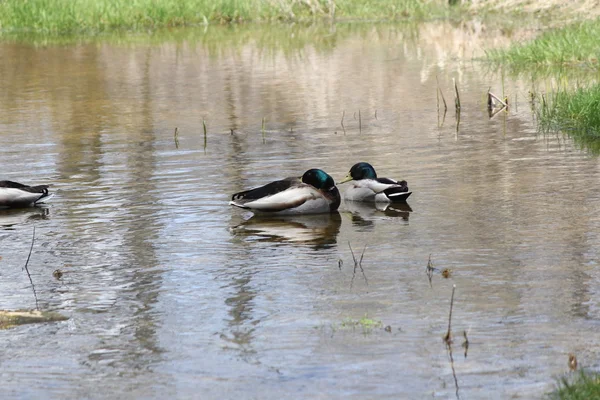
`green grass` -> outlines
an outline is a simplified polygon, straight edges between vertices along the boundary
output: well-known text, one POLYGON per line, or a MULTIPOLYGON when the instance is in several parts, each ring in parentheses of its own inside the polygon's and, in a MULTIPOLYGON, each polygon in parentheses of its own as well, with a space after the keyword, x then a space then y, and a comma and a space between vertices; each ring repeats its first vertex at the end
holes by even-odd
POLYGON ((600 85, 595 84, 588 87, 581 87, 574 90, 560 89, 551 94, 549 98, 543 97, 537 109, 538 118, 540 122, 540 128, 544 133, 555 132, 562 132, 571 136, 579 147, 590 150, 593 154, 600 154, 600 85))
POLYGON ((557 400, 587 400, 600 399, 600 376, 596 374, 588 374, 581 371, 571 382, 566 378, 564 378, 559 382, 558 387, 554 392, 550 394, 549 398, 557 400))
POLYGON ((119 30, 140 31, 168 27, 194 25, 213 23, 224 23, 254 21, 302 21, 334 17, 338 20, 354 19, 359 20, 422 19, 446 16, 450 9, 445 1, 439 0, 240 0, 0 0, 0 34, 19 32, 30 33, 57 34, 79 33, 90 34, 119 30))
POLYGON ((355 329, 356 328, 362 328, 363 333, 369 333, 374 329, 383 327, 382 321, 372 319, 365 315, 364 317, 358 320, 350 318, 347 318, 342 321, 341 326, 342 329, 347 328, 355 329))
POLYGON ((487 52, 487 57, 490 61, 508 66, 514 69, 544 66, 571 66, 577 65, 599 69, 598 61, 600 57, 600 19, 573 24, 563 28, 547 31, 528 43, 516 43, 506 49, 494 49, 487 52))
POLYGON ((528 43, 517 43, 506 49, 496 49, 486 52, 487 58, 496 67, 500 65, 509 72, 515 74, 530 74, 532 78, 547 76, 559 77, 559 80, 575 80, 588 82, 585 86, 574 89, 570 87, 562 87, 544 98, 538 103, 537 112, 541 130, 546 133, 562 131, 572 137, 577 145, 596 154, 600 153, 600 88, 598 81, 600 50, 600 19, 573 24, 559 29, 549 30, 528 43))

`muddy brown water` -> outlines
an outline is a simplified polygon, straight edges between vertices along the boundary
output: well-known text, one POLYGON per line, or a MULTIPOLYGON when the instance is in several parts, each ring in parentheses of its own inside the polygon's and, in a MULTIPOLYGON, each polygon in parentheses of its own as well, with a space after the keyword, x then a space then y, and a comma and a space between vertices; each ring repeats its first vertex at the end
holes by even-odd
POLYGON ((538 136, 528 99, 531 81, 508 78, 470 59, 489 47, 515 40, 474 24, 459 26, 437 23, 413 27, 378 25, 323 27, 205 28, 65 44, 11 41, 0 42, 0 179, 51 184, 56 197, 44 208, 0 212, 0 303, 2 309, 34 308, 35 300, 24 267, 35 225, 36 236, 29 266, 40 308, 68 315, 69 321, 25 326, 0 331, 3 398, 241 398, 246 399, 313 398, 533 398, 552 390, 557 378, 568 371, 568 353, 575 353, 581 366, 598 369, 600 314, 600 191, 600 162, 563 137, 538 136), (373 206, 342 203, 339 215, 260 220, 227 205, 231 193, 318 167, 340 180, 357 160, 371 162, 382 176, 406 179, 413 193, 406 207, 379 209, 373 206), (437 110, 437 81, 451 107, 453 77, 461 90, 462 113, 458 131, 453 108, 443 117, 437 110), (510 111, 488 118, 485 95, 489 87, 512 98, 510 111), (456 285, 452 327, 452 359, 444 343, 452 285, 456 285), (362 269, 355 268, 350 248, 359 256, 364 251, 362 269), (430 256, 436 270, 430 284, 425 271, 430 256), (470 347, 465 358, 463 332, 467 332, 470 347), (446 267, 453 271, 447 280, 439 272, 446 267), (355 323, 366 316, 375 326, 355 323), (52 276, 57 268, 64 273, 59 281, 52 276))

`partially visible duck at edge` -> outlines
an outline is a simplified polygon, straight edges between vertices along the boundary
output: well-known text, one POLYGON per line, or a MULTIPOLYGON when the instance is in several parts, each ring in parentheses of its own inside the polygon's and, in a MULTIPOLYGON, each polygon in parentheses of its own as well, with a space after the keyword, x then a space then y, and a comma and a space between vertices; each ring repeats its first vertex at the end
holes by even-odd
POLYGON ((349 201, 372 202, 406 202, 407 198, 412 194, 409 190, 406 180, 399 181, 388 178, 378 178, 373 166, 365 162, 359 162, 352 166, 348 174, 339 184, 351 181, 348 188, 344 193, 344 199, 349 201))
POLYGON ((0 208, 13 208, 34 206, 43 203, 51 198, 54 195, 49 193, 49 185, 44 185, 30 186, 11 181, 3 180, 5 181, 0 181, 0 208))
POLYGON ((337 210, 341 201, 340 194, 332 177, 322 170, 318 169, 309 169, 300 177, 292 177, 272 182, 260 187, 236 193, 232 197, 230 204, 237 207, 250 210, 259 214, 288 215, 330 213, 337 210))

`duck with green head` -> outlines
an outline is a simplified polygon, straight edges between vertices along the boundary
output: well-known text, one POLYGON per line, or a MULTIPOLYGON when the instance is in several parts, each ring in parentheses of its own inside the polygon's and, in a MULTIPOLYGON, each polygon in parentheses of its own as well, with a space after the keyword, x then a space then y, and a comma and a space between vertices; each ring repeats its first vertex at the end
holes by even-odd
POLYGON ((349 201, 376 202, 406 202, 406 199, 413 193, 410 192, 406 180, 399 181, 388 178, 378 178, 374 168, 371 164, 364 162, 359 162, 352 166, 348 174, 339 184, 352 181, 344 195, 344 199, 349 201))
POLYGON ((231 205, 262 214, 281 215, 289 215, 329 213, 337 210, 341 201, 339 192, 332 177, 320 169, 310 169, 300 177, 292 177, 272 182, 260 187, 236 193, 232 196, 231 205))

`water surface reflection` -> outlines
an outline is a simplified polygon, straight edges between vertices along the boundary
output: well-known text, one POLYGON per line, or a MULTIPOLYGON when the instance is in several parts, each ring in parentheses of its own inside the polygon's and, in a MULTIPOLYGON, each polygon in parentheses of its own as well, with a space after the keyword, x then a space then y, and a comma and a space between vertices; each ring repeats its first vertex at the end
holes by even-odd
POLYGON ((489 45, 503 45, 517 39, 476 23, 454 25, 438 22, 420 25, 344 25, 320 27, 241 27, 176 30, 153 36, 115 37, 66 45, 15 41, 0 43, 0 151, 3 179, 50 182, 57 195, 46 208, 0 212, 2 304, 11 309, 32 307, 30 282, 21 270, 35 225, 36 241, 29 266, 41 307, 69 315, 69 322, 0 330, 4 389, 14 397, 187 398, 202 393, 203 398, 316 398, 455 397, 454 377, 443 342, 452 285, 457 285, 453 327, 470 332, 469 357, 453 359, 461 396, 535 397, 552 388, 552 377, 566 371, 565 353, 573 352, 589 364, 598 359, 600 218, 599 161, 577 150, 568 139, 537 136, 527 98, 528 81, 503 79, 476 63, 464 63, 489 45), (409 205, 342 204, 338 214, 282 219, 248 218, 228 205, 229 193, 318 167, 340 177, 358 160, 370 161, 388 176, 403 176, 414 191, 409 205), (458 128, 451 114, 440 124, 435 104, 438 89, 451 94, 453 78, 459 83, 463 110, 458 128), (514 94, 513 107, 489 120, 484 97, 491 85, 493 92, 514 94), (366 316, 392 328, 364 333, 341 327, 343 321, 366 316), (454 270, 449 280, 434 274, 431 287, 424 271, 430 253, 435 266, 454 270), (365 254, 358 270, 350 250, 365 254), (58 267, 65 273, 60 282, 51 276, 58 267))

